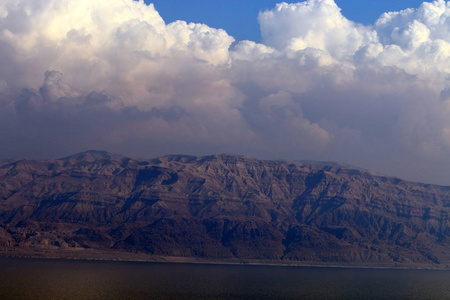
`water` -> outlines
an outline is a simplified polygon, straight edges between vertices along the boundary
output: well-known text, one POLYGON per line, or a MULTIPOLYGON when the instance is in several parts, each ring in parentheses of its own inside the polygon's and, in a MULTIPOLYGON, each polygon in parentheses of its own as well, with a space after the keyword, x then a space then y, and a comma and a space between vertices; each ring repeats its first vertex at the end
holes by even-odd
POLYGON ((404 270, 352 269, 328 268, 209 265, 85 261, 16 259, 0 259, 0 299, 450 299, 450 271, 404 270))

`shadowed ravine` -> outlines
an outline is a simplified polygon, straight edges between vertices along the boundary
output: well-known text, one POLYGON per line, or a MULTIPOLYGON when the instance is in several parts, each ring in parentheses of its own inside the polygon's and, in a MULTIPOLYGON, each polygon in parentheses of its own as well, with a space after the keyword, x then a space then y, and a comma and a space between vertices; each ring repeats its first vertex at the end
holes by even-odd
POLYGON ((450 187, 413 183, 343 166, 296 162, 264 161, 242 156, 226 155, 199 157, 172 155, 151 160, 135 159, 100 151, 89 151, 58 160, 48 161, 23 160, 2 165, 0 169, 0 253, 5 255, 50 253, 81 253, 94 250, 104 253, 124 253, 130 257, 137 254, 161 257, 180 257, 227 261, 257 260, 274 263, 317 263, 335 265, 430 267, 446 268, 450 261, 449 238, 450 187))

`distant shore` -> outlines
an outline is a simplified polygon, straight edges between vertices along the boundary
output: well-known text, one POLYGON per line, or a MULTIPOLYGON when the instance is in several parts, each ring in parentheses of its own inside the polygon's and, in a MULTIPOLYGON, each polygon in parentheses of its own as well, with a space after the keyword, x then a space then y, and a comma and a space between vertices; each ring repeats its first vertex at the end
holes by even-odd
POLYGON ((70 260, 126 262, 173 263, 202 264, 239 265, 283 266, 302 267, 349 268, 386 269, 411 269, 434 270, 450 270, 450 266, 446 265, 416 264, 410 264, 387 262, 365 263, 335 263, 329 262, 273 260, 247 259, 224 259, 208 258, 186 257, 162 256, 139 252, 109 251, 105 251, 90 249, 68 249, 60 250, 33 248, 28 249, 8 248, 0 249, 0 258, 21 258, 44 259, 59 259, 70 260))

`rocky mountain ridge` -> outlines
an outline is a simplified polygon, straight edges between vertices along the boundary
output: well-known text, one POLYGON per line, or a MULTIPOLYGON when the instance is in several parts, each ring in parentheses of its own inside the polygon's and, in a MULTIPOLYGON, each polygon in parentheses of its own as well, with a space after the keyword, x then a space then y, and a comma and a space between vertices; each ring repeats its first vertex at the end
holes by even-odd
POLYGON ((171 155, 153 159, 134 159, 102 151, 88 151, 60 159, 44 161, 20 160, 0 166, 0 247, 3 252, 17 250, 28 251, 81 251, 89 249, 164 256, 230 260, 261 260, 286 263, 301 262, 340 264, 429 265, 444 268, 450 263, 449 238, 450 187, 407 182, 399 179, 334 165, 293 163, 278 161, 264 161, 237 155, 218 155, 199 157, 180 155, 171 155))

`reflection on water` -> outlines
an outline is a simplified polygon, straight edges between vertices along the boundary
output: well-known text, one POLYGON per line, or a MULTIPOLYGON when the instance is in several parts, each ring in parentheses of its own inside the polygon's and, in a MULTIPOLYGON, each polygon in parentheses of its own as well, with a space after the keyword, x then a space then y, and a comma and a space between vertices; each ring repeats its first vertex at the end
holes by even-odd
POLYGON ((352 269, 289 267, 241 266, 143 263, 78 261, 18 259, 0 259, 0 299, 237 299, 413 299, 450 299, 450 271, 352 269))

